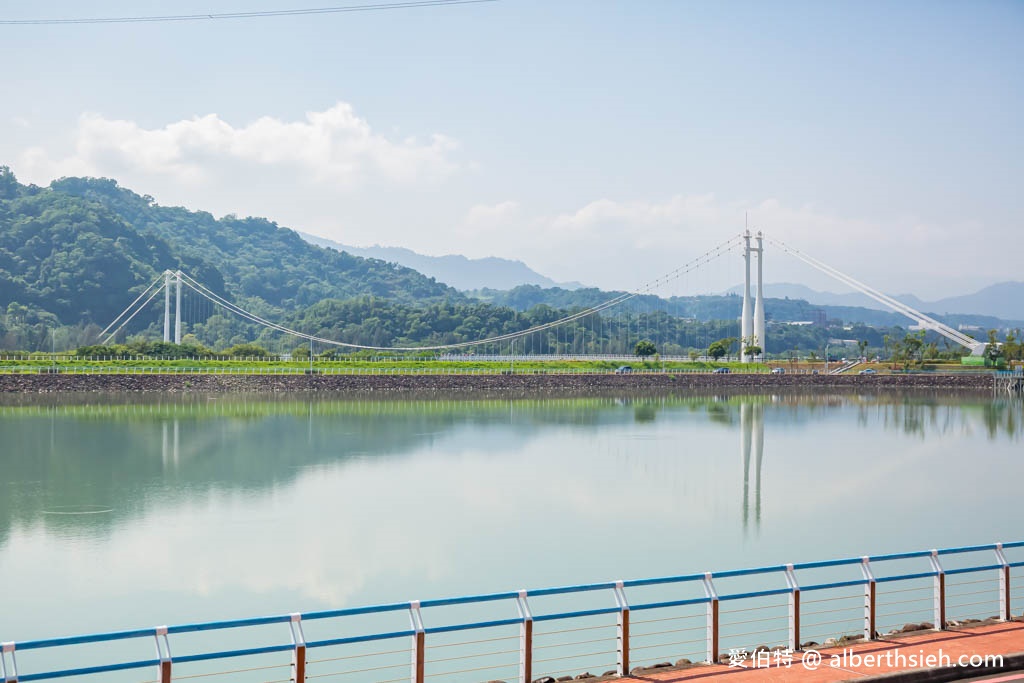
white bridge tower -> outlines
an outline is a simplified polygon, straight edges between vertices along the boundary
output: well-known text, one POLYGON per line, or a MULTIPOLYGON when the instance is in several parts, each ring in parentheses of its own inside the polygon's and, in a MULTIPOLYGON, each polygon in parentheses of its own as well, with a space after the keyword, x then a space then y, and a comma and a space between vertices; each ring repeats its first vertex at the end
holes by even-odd
POLYGON ((756 248, 751 246, 751 234, 748 229, 744 235, 744 254, 745 276, 743 292, 743 303, 741 323, 741 361, 748 362, 755 360, 744 351, 749 346, 756 346, 762 349, 761 356, 765 353, 766 332, 765 327, 765 310, 763 284, 763 234, 759 231, 756 236, 757 244, 756 248), (756 302, 751 307, 751 260, 752 254, 756 254, 757 260, 757 276, 756 302))
POLYGON ((753 345, 761 348, 761 357, 763 358, 766 352, 765 307, 763 284, 763 256, 764 252, 763 241, 763 234, 758 230, 757 237, 757 291, 753 323, 753 345))
POLYGON ((171 342, 171 292, 172 284, 176 286, 175 301, 174 343, 181 344, 181 298, 182 274, 180 270, 175 272, 168 270, 164 272, 164 289, 165 299, 163 329, 163 342, 171 342))
POLYGON ((745 350, 753 334, 753 314, 751 304, 751 289, 750 285, 751 273, 750 265, 751 251, 750 241, 751 237, 749 230, 744 233, 744 269, 745 276, 743 290, 743 301, 741 323, 740 353, 742 363, 751 361, 745 350))

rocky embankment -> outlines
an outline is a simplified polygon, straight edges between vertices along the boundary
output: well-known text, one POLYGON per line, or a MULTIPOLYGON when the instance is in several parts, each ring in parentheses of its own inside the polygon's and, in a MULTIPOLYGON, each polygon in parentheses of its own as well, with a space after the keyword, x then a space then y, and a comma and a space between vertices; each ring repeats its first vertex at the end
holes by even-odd
POLYGON ((151 392, 239 393, 266 392, 382 393, 387 392, 496 392, 609 391, 750 389, 760 391, 777 389, 888 390, 992 390, 994 378, 987 374, 842 375, 696 374, 665 374, 624 375, 604 374, 425 375, 242 375, 0 374, 0 393, 151 392))

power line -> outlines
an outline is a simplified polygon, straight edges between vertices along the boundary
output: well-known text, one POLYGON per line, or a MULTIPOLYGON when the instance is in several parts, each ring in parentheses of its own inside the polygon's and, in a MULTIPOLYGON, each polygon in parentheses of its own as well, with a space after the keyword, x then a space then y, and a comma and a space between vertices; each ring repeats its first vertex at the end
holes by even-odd
POLYGON ((0 25, 64 25, 177 22, 295 16, 423 8, 476 4, 496 2, 500 0, 408 0, 400 2, 372 3, 368 4, 297 9, 179 15, 57 19, 0 19, 0 25))

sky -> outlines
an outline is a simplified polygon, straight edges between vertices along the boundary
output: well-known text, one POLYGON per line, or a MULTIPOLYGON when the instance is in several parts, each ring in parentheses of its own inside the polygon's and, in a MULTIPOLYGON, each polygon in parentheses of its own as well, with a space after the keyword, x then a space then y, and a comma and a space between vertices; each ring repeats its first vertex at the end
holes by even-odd
MULTIPOLYGON (((21 181, 43 185, 67 175, 105 176, 163 203, 223 214, 266 216, 279 224, 355 246, 402 246, 424 253, 517 258, 550 278, 628 290, 677 267, 742 231, 745 222, 885 291, 935 298, 973 291, 994 282, 1023 279, 1020 198, 1024 178, 1024 1, 690 2, 679 0, 500 0, 473 4, 287 17, 152 23, 0 26, 0 165, 9 165, 21 181)), ((146 16, 368 4, 372 0, 49 0, 31 3, 0 0, 0 20, 146 16)), ((724 288, 740 281, 742 260, 735 251, 665 294, 724 288)), ((765 278, 848 292, 781 252, 766 251, 765 278)))

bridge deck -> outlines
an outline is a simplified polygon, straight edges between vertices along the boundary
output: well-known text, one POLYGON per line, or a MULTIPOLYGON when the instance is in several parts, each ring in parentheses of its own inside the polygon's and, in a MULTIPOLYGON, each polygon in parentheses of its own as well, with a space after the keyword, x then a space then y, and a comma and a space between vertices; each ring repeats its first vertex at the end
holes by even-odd
MULTIPOLYGON (((887 674, 925 668, 921 666, 900 666, 896 660, 897 654, 921 656, 946 654, 955 665, 961 655, 1007 655, 1024 653, 1024 620, 974 628, 940 632, 931 631, 847 646, 847 652, 862 656, 872 655, 883 660, 870 666, 840 660, 837 667, 829 666, 831 655, 843 656, 843 648, 821 649, 822 665, 815 670, 807 670, 801 663, 801 653, 795 653, 791 666, 772 666, 768 668, 750 668, 751 662, 746 662, 747 669, 725 665, 699 665, 684 669, 659 671, 655 669, 619 680, 651 683, 656 682, 684 683, 689 682, 712 683, 718 681, 737 683, 760 681, 794 681, 810 683, 856 680, 887 674), (891 658, 890 663, 885 662, 887 655, 891 658)), ((982 675, 986 670, 979 669, 977 674, 982 675)))

